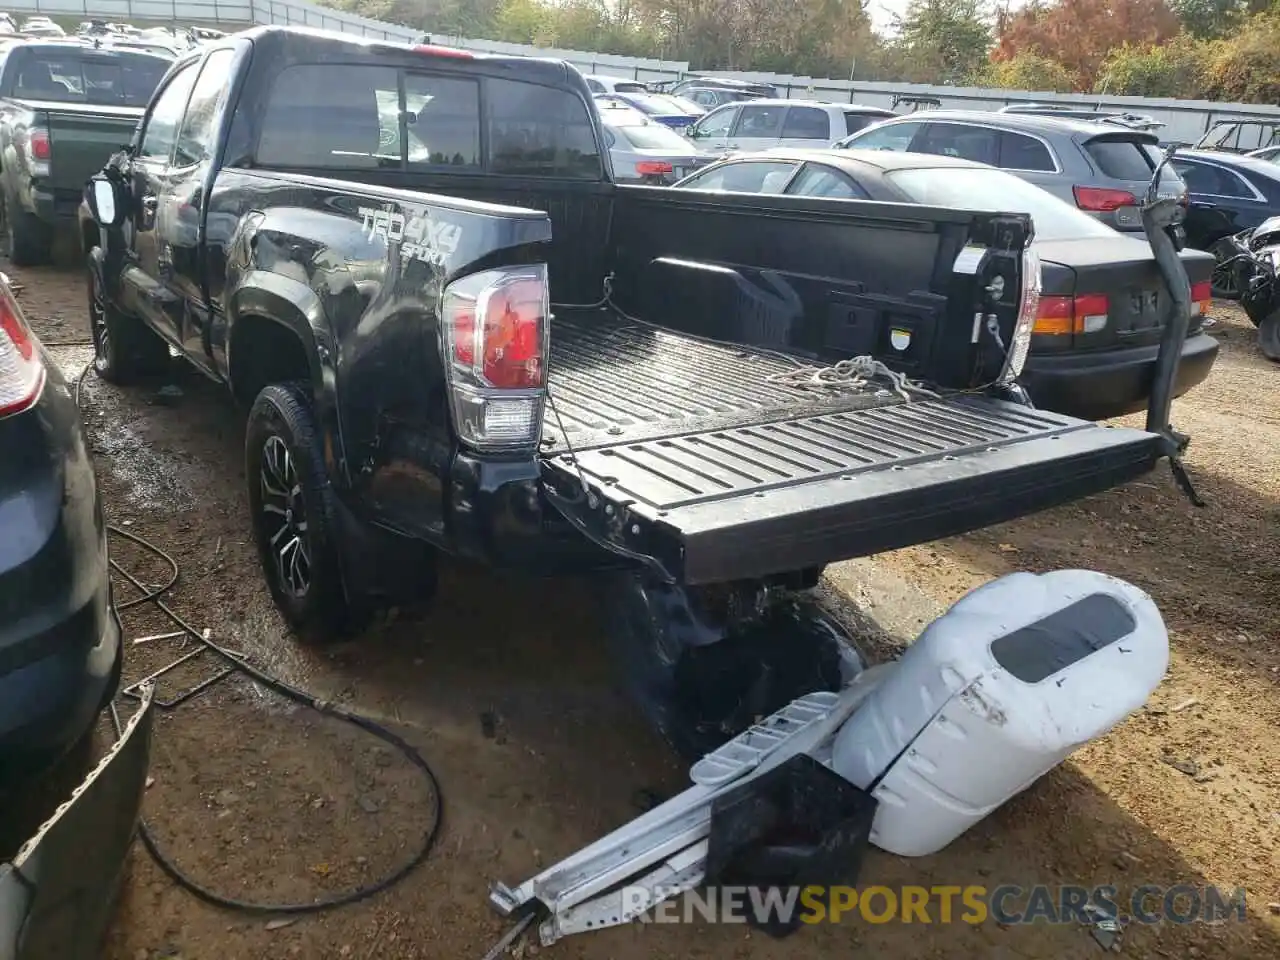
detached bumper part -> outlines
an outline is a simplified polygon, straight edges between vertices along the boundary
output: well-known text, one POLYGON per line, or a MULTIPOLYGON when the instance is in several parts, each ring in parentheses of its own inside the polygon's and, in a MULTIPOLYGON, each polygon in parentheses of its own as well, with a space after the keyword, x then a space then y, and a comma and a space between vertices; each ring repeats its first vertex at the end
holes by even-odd
POLYGON ((152 689, 146 688, 140 705, 113 746, 71 797, 9 863, 0 864, 0 960, 97 960, 115 905, 115 896, 139 817, 149 760, 152 725, 152 689))

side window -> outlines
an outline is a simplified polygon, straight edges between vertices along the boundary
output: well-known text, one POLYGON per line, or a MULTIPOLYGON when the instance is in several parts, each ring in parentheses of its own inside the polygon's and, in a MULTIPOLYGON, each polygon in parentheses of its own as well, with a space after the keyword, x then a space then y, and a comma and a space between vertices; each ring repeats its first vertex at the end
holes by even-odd
POLYGON ((787 194, 829 198, 870 200, 870 195, 844 173, 810 163, 793 181, 787 190, 787 194))
POLYGON ((1000 134, 1000 147, 999 166, 1004 169, 1023 171, 1039 171, 1054 172, 1056 168, 1053 158, 1045 144, 1035 138, 1015 133, 1005 131, 1000 134))
POLYGON ((146 125, 136 159, 168 161, 176 138, 178 126, 184 114, 189 96, 196 78, 196 63, 185 67, 173 76, 155 102, 147 118, 146 125))
POLYGON ((731 136, 745 138, 776 138, 780 136, 783 114, 786 110, 786 106, 767 106, 748 104, 741 108, 731 136))
POLYGON ((589 179, 599 179, 602 175, 602 162, 587 105, 569 92, 524 82, 490 78, 486 84, 491 172, 512 175, 589 179))
POLYGON ((911 151, 953 157, 994 165, 999 161, 999 131, 982 127, 948 123, 928 122, 921 136, 913 142, 911 151))
POLYGON ((832 137, 828 112, 815 107, 801 106, 791 106, 787 111, 781 135, 782 139, 808 139, 824 141, 830 141, 832 137))
POLYGON ((404 81, 407 159, 410 167, 418 165, 445 166, 457 168, 477 168, 481 165, 479 83, 474 80, 417 74, 407 74, 404 81))
POLYGON ((710 113, 697 123, 693 131, 693 137, 698 138, 708 138, 727 137, 733 122, 737 107, 727 106, 710 113))
POLYGON ((1232 197, 1251 197, 1252 193, 1246 187, 1233 173, 1211 164, 1202 164, 1174 159, 1174 167, 1185 183, 1190 193, 1209 196, 1232 197))
POLYGON ((718 99, 714 92, 707 90, 696 90, 689 96, 693 101, 707 108, 714 108, 718 103, 718 99))
POLYGON ((607 92, 602 84, 595 79, 587 78, 586 81, 588 88, 592 93, 603 93, 607 92))
POLYGON ((860 113, 847 110, 844 114, 846 129, 846 135, 851 135, 885 119, 885 115, 860 113))
POLYGON ((400 165, 399 86, 396 69, 382 66, 301 64, 287 67, 277 75, 261 119, 261 130, 256 159, 261 167, 346 168, 367 169, 400 165))
POLYGON ((851 149, 886 150, 905 153, 924 123, 917 122, 889 123, 874 126, 861 133, 844 145, 851 149))
POLYGON ((743 193, 781 193, 798 165, 795 162, 747 161, 728 163, 707 171, 704 175, 686 182, 685 187, 706 190, 743 193))
POLYGON ((230 49, 221 49, 210 54, 201 69, 191 94, 185 115, 178 133, 173 163, 180 167, 196 164, 208 159, 213 148, 217 125, 229 88, 230 74, 234 51, 230 49))

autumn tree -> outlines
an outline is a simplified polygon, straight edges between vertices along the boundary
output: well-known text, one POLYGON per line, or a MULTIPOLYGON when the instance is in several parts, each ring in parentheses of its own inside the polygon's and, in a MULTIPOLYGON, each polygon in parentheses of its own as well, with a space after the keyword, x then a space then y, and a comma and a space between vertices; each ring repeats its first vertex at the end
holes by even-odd
POLYGON ((1028 91, 1071 92, 1074 84, 1074 77, 1063 65, 1034 51, 1025 51, 1009 59, 992 62, 975 80, 983 85, 1005 89, 1028 91))
POLYGON ((1094 91, 1103 94, 1168 98, 1200 98, 1203 94, 1205 70, 1212 53, 1212 45, 1183 33, 1167 44, 1138 47, 1127 45, 1112 51, 1102 65, 1095 83, 1094 91))
POLYGON ((1204 96, 1209 99, 1231 102, 1242 102, 1280 105, 1280 12, 1265 12, 1249 18, 1231 39, 1218 42, 1205 71, 1204 96))
POLYGON ((1165 0, 1057 0, 1051 3, 1035 2, 1017 11, 1000 16, 994 61, 1009 60, 1025 52, 1033 52, 1061 64, 1071 73, 1076 90, 1090 90, 1101 65, 1112 51, 1125 45, 1143 47, 1166 42, 1178 34, 1181 25, 1165 0))
POLYGON ((1199 39, 1215 39, 1224 37, 1240 26, 1247 11, 1247 4, 1242 0, 1170 0, 1171 8, 1187 32, 1199 39))
POLYGON ((910 58, 941 68, 942 74, 937 79, 951 83, 961 83, 978 71, 986 60, 992 41, 992 32, 988 10, 982 0, 910 0, 904 14, 896 19, 897 43, 910 58))

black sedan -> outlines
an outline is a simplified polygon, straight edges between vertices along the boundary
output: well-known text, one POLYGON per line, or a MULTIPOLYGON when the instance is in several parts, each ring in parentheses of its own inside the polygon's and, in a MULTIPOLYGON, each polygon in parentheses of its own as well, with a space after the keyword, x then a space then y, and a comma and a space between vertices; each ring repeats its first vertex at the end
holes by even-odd
POLYGON ((92 463, 79 414, 67 382, 31 331, 6 279, 0 274, 0 820, 6 819, 6 799, 29 788, 31 780, 89 737, 99 713, 113 697, 121 676, 121 626, 111 602, 105 526, 92 463))
MULTIPOLYGON (((1185 221, 1188 245, 1196 249, 1209 251, 1219 261, 1236 253, 1228 238, 1231 234, 1260 225, 1263 220, 1280 214, 1280 166, 1265 158, 1218 151, 1196 151, 1176 153, 1173 163, 1188 187, 1189 208, 1185 221)), ((1235 270, 1215 270, 1213 277, 1213 295, 1224 298, 1236 298, 1239 294, 1235 270)))
MULTIPOLYGON (((1021 378, 1037 406, 1096 421, 1145 409, 1169 301, 1146 239, 1124 236, 1028 182, 986 165, 950 157, 882 151, 773 150, 739 155, 708 166, 676 184, 677 188, 916 203, 961 209, 1024 212, 1032 215, 1042 273, 1042 291, 1030 355, 1021 378)), ((1197 306, 1174 387, 1178 396, 1205 380, 1218 356, 1218 343, 1202 330, 1202 318, 1209 301, 1213 259, 1202 252, 1187 250, 1182 255, 1197 306)))

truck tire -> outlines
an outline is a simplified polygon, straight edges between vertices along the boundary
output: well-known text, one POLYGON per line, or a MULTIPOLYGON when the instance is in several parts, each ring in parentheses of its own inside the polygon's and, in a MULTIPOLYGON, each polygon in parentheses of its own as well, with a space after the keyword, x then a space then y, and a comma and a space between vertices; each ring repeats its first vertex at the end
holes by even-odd
POLYGON ((297 382, 267 385, 257 396, 247 417, 245 454, 247 490, 255 539, 266 580, 275 604, 297 636, 307 642, 336 640, 359 630, 369 613, 365 604, 350 604, 345 594, 337 546, 336 503, 326 472, 319 432, 315 424, 307 385, 297 382))
POLYGON ((1258 332, 1259 346, 1263 354, 1270 360, 1280 362, 1280 309, 1272 313, 1260 323, 1258 332))
POLYGON ((34 215, 23 210, 6 195, 4 199, 4 218, 9 248, 9 259, 16 266, 33 266, 47 264, 51 261, 52 229, 34 215))
POLYGON ((126 385, 165 369, 169 361, 168 347, 162 339, 148 328, 143 321, 116 308, 105 296, 95 264, 91 256, 87 261, 87 285, 90 332, 94 347, 94 367, 97 374, 110 383, 126 385))

